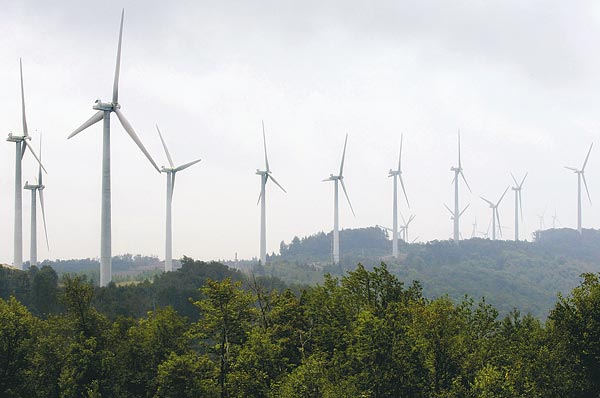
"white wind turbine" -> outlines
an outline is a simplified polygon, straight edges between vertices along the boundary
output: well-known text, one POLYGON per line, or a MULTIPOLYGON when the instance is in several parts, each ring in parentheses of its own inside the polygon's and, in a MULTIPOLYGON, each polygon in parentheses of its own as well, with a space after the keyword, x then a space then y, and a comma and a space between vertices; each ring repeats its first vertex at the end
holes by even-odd
POLYGON ((113 94, 111 102, 104 103, 97 99, 93 108, 98 111, 81 126, 68 136, 69 139, 89 127, 102 120, 103 124, 102 178, 102 187, 101 194, 102 198, 101 217, 101 244, 100 267, 100 286, 107 286, 112 278, 111 229, 111 179, 110 156, 110 116, 113 111, 116 114, 121 124, 125 130, 152 164, 152 165, 160 174, 160 170, 142 143, 132 127, 120 109, 121 105, 118 101, 118 90, 120 70, 121 49, 124 14, 123 9, 121 18, 115 72, 113 87, 113 94))
POLYGON ((400 227, 403 236, 403 240, 407 243, 408 243, 408 230, 410 223, 414 220, 416 216, 415 215, 411 215, 408 220, 407 222, 402 215, 401 213, 400 215, 403 222, 403 223, 400 227))
POLYGON ((560 223, 560 221, 557 216, 556 209, 555 210, 554 215, 552 217, 552 228, 555 229, 556 229, 557 222, 560 223))
POLYGON ((266 185, 269 179, 273 181, 284 193, 287 193, 285 189, 279 184, 273 176, 269 166, 266 143, 266 138, 264 124, 264 120, 262 123, 265 164, 265 170, 256 170, 257 175, 261 176, 261 189, 257 204, 261 203, 261 214, 260 237, 260 257, 261 265, 266 265, 266 185))
POLYGON ((23 135, 17 135, 9 133, 7 141, 16 143, 15 164, 15 199, 14 238, 14 255, 13 266, 18 269, 22 269, 23 265, 22 218, 22 159, 27 148, 28 148, 44 172, 47 172, 29 142, 31 138, 28 133, 28 128, 26 118, 23 80, 22 63, 20 59, 20 75, 21 95, 22 121, 23 135))
MULTIPOLYGON (((41 208, 45 235, 47 247, 49 251, 49 246, 45 214, 44 198, 43 191, 45 187, 43 184, 43 176, 41 163, 38 168, 38 178, 35 184, 29 184, 27 181, 23 189, 31 190, 31 222, 30 255, 30 266, 37 265, 37 213, 36 194, 39 194, 41 208)), ((41 137, 40 138, 40 162, 42 158, 41 137)))
MULTIPOLYGON (((459 219, 465 212, 469 207, 470 206, 470 202, 459 214, 458 212, 458 217, 455 216, 456 213, 449 208, 445 203, 444 206, 447 209, 451 216, 451 220, 456 221, 457 217, 459 219)), ((459 237, 461 237, 460 231, 459 233, 459 237)), ((476 226, 475 224, 474 229, 476 226)))
POLYGON ((510 187, 509 185, 506 189, 498 201, 494 203, 485 198, 480 195, 481 199, 488 203, 492 211, 492 240, 496 240, 496 219, 498 223, 498 230, 501 238, 502 236, 502 229, 499 216, 498 207, 507 192, 510 187))
POLYGON ((590 155, 592 148, 593 144, 592 142, 589 149, 582 167, 581 169, 577 169, 572 167, 564 166, 578 175, 578 187, 577 210, 577 229, 580 235, 582 234, 582 217, 581 194, 581 185, 582 179, 585 186, 586 192, 591 205, 591 200, 585 177, 584 171, 590 155))
POLYGON ((404 184, 402 177, 401 164, 402 155, 402 151, 403 135, 401 135, 401 139, 399 155, 398 168, 397 170, 390 169, 389 172, 388 177, 393 177, 393 227, 392 232, 393 236, 392 245, 393 253, 393 257, 398 258, 398 206, 397 202, 398 190, 398 181, 399 179, 408 207, 410 207, 404 184))
POLYGON ((458 217, 453 217, 453 239, 455 244, 459 245, 460 235, 460 229, 459 227, 460 217, 463 213, 459 211, 459 175, 461 176, 465 184, 471 193, 472 192, 470 187, 464 175, 461 160, 460 130, 458 133, 458 167, 451 167, 450 170, 454 172, 454 178, 452 182, 454 183, 454 194, 455 198, 453 214, 458 214, 458 217))
POLYGON ((475 217, 474 223, 472 225, 473 227, 471 235, 471 239, 475 238, 477 234, 477 220, 475 217))
POLYGON ((346 134, 342 158, 341 161, 340 170, 338 175, 330 174, 329 178, 323 180, 323 182, 330 181, 334 181, 334 217, 333 240, 333 264, 339 264, 339 228, 338 205, 338 183, 341 183, 344 193, 350 206, 351 210, 354 216, 355 214, 349 198, 344 182, 343 171, 345 156, 348 135, 346 134))
POLYGON ((169 163, 169 167, 162 167, 161 172, 167 173, 167 186, 166 209, 166 229, 165 252, 165 272, 169 272, 173 270, 172 263, 172 200, 175 182, 175 177, 176 173, 185 169, 201 161, 201 158, 175 167, 165 142, 157 124, 156 126, 157 130, 163 147, 169 163))
POLYGON ((528 174, 527 172, 520 183, 519 183, 511 172, 511 176, 515 184, 511 189, 515 192, 515 241, 519 241, 519 214, 522 222, 523 221, 522 202, 522 198, 521 193, 523 184, 528 174))

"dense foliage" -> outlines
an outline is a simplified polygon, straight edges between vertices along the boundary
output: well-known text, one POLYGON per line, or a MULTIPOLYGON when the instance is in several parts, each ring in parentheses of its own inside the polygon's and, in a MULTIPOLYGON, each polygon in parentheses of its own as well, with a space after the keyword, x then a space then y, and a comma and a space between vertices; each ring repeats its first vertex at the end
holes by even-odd
MULTIPOLYGON (((0 299, 0 397, 404 397, 600 397, 600 277, 595 274, 585 274, 583 282, 567 296, 559 298, 545 323, 515 311, 500 319, 497 310, 484 300, 476 303, 466 298, 456 303, 446 296, 426 299, 418 282, 407 287, 382 264, 369 271, 361 266, 339 278, 326 276, 323 283, 296 293, 281 287, 272 289, 267 279, 247 278, 216 263, 208 264, 185 259, 183 269, 156 279, 155 284, 173 278, 167 290, 177 290, 178 286, 189 295, 189 318, 165 302, 157 301, 154 309, 141 316, 122 316, 106 309, 138 291, 122 289, 118 300, 111 295, 121 287, 95 288, 81 277, 66 277, 59 282, 47 268, 35 271, 57 296, 56 308, 44 307, 30 295, 26 305, 15 298, 0 299)), ((11 277, 32 279, 25 272, 11 277)))

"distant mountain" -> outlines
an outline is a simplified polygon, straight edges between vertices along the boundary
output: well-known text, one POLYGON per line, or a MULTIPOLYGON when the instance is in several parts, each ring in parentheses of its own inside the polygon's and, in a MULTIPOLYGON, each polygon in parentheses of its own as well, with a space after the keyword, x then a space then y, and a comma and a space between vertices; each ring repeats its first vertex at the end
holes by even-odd
POLYGON ((401 259, 391 258, 391 243, 386 232, 378 228, 344 229, 340 233, 341 255, 341 267, 331 267, 330 260, 331 234, 320 233, 302 238, 295 238, 288 244, 281 242, 281 254, 269 257, 269 266, 254 271, 268 273, 291 283, 313 283, 321 281, 325 272, 340 275, 350 269, 354 269, 359 262, 369 269, 385 261, 390 270, 407 283, 418 279, 423 285, 425 294, 431 298, 446 294, 455 299, 459 300, 468 295, 476 299, 483 297, 505 314, 515 308, 543 318, 554 304, 559 293, 566 293, 579 284, 582 272, 600 272, 600 230, 583 230, 583 236, 570 229, 556 229, 537 232, 532 242, 496 241, 476 238, 462 241, 458 248, 452 241, 434 241, 426 243, 408 244, 400 242, 401 259))

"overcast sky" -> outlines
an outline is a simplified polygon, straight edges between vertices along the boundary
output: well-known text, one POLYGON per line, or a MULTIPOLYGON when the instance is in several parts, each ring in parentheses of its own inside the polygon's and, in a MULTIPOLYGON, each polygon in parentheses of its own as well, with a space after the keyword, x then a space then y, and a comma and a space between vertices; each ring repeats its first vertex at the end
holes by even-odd
MULTIPOLYGON (((456 134, 460 128, 463 145, 463 168, 473 193, 461 187, 461 206, 472 203, 462 219, 461 234, 469 238, 475 218, 481 231, 487 228, 492 212, 478 195, 496 201, 511 181, 509 171, 519 178, 530 172, 523 189, 524 237, 531 238, 545 209, 545 226, 550 227, 555 209, 561 226, 576 227, 576 176, 562 166, 581 166, 591 141, 600 141, 600 4, 593 1, 281 1, 106 1, 101 4, 78 1, 0 1, 0 121, 4 134, 21 132, 18 58, 23 57, 28 125, 36 147, 43 133, 47 216, 50 252, 40 243, 39 259, 99 257, 100 215, 101 123, 67 141, 66 137, 93 114, 94 99, 110 100, 121 7, 125 8, 120 94, 122 109, 159 166, 167 162, 154 126, 158 122, 177 165, 201 157, 203 162, 178 174, 173 203, 174 256, 187 255, 201 260, 258 256, 260 179, 254 171, 264 166, 260 120, 265 120, 271 170, 289 193, 285 194, 270 183, 267 189, 267 251, 278 251, 279 242, 333 228, 333 184, 320 181, 338 170, 345 133, 349 134, 344 178, 357 216, 353 217, 346 202, 340 202, 340 224, 343 229, 391 224, 392 180, 386 174, 397 162, 400 133, 404 133, 403 171, 411 208, 401 201, 401 212, 416 215, 409 234, 422 240, 449 239, 453 226, 443 203, 453 206, 452 166, 456 164, 456 134)), ((112 212, 113 254, 134 253, 164 255, 165 193, 166 176, 158 174, 113 117, 112 126, 112 212)), ((14 143, 0 144, 0 262, 13 262, 14 143)), ((600 203, 600 147, 593 149, 586 173, 592 201, 600 203)), ((514 236, 514 198, 510 191, 499 208, 505 238, 514 236)), ((600 227, 600 207, 583 202, 583 227, 600 227)), ((24 259, 29 259, 29 190, 23 193, 24 259)), ((23 183, 37 174, 33 158, 27 153, 23 163, 23 183)))

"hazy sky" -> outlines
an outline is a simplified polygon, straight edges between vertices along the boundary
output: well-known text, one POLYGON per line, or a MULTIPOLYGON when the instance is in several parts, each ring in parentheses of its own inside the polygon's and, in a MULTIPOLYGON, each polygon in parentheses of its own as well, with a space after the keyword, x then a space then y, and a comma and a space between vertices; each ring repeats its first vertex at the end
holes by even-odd
MULTIPOLYGON (((178 174, 174 195, 174 254, 203 259, 232 258, 236 250, 243 259, 258 255, 260 178, 253 173, 263 166, 261 119, 265 120, 271 170, 289 194, 284 194, 271 184, 267 190, 267 249, 278 251, 280 241, 332 229, 333 184, 319 182, 338 170, 345 133, 349 134, 345 175, 356 218, 345 202, 340 202, 340 226, 346 228, 391 224, 392 182, 387 173, 397 162, 400 133, 404 132, 404 175, 411 208, 401 201, 401 212, 416 214, 410 234, 420 240, 447 239, 453 227, 443 203, 453 206, 452 167, 456 162, 456 131, 462 130, 464 172, 474 192, 461 191, 461 206, 472 203, 462 219, 461 234, 469 238, 475 217, 481 230, 486 230, 492 212, 478 195, 495 201, 510 183, 510 170, 519 178, 530 172, 523 189, 524 237, 539 227, 538 215, 546 209, 545 226, 551 226, 555 208, 562 226, 576 226, 576 176, 562 166, 581 166, 590 143, 600 139, 600 4, 593 1, 281 1, 106 1, 101 4, 78 1, 0 1, 0 29, 0 119, 4 133, 21 131, 18 57, 23 57, 28 123, 36 147, 43 132, 47 215, 51 252, 46 251, 40 235, 40 258, 99 257, 100 213, 101 123, 67 141, 66 136, 91 116, 94 99, 110 100, 121 7, 125 7, 120 96, 123 111, 159 165, 167 164, 154 124, 159 123, 176 164, 202 157, 203 162, 178 174)), ((113 254, 128 252, 164 256, 165 176, 157 173, 114 118, 112 122, 112 186, 113 254)), ((14 143, 0 144, 0 262, 12 263, 14 187, 14 143)), ((600 148, 593 149, 586 174, 593 202, 600 200, 600 148)), ((499 209, 506 238, 513 236, 514 199, 510 191, 499 209)), ((24 191, 24 259, 29 259, 29 191, 24 191)), ((583 206, 584 227, 600 227, 600 207, 583 206)), ((24 160, 24 179, 33 180, 37 169, 29 153, 24 160)))

